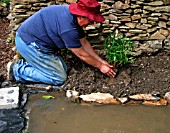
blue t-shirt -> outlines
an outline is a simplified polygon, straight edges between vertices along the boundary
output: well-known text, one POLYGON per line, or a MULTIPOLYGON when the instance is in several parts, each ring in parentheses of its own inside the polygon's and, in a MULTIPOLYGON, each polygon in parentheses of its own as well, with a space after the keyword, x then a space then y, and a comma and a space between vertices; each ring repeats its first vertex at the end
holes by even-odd
POLYGON ((18 32, 19 35, 23 41, 27 44, 34 42, 39 46, 41 50, 49 51, 50 52, 54 52, 58 50, 60 48, 77 48, 81 47, 80 37, 82 39, 85 35, 83 29, 78 25, 77 20, 75 16, 69 12, 69 6, 57 5, 53 5, 44 8, 40 10, 23 22, 21 26, 19 27, 18 32))

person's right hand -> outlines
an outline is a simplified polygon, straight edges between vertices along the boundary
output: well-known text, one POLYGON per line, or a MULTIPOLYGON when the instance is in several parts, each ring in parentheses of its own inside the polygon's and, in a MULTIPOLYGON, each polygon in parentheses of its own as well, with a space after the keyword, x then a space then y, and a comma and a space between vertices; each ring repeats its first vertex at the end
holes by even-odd
POLYGON ((110 77, 115 77, 116 73, 114 72, 113 67, 111 67, 105 64, 102 64, 100 70, 101 72, 109 76, 110 77))

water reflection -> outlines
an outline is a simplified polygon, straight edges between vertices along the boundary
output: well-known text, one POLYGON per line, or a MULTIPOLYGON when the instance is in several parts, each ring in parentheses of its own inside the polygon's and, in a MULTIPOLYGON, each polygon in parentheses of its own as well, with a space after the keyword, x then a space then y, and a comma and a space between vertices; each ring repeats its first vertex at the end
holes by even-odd
POLYGON ((170 119, 169 114, 170 110, 169 106, 160 106, 152 107, 140 105, 137 106, 133 105, 124 106, 120 105, 99 105, 81 104, 71 103, 65 98, 64 94, 58 93, 57 92, 49 94, 55 97, 54 99, 46 100, 41 97, 46 94, 40 94, 30 95, 29 100, 25 108, 27 109, 31 109, 31 113, 29 115, 30 119, 29 120, 29 126, 28 131, 31 133, 89 133, 147 133, 169 133, 170 127, 169 128, 170 119))

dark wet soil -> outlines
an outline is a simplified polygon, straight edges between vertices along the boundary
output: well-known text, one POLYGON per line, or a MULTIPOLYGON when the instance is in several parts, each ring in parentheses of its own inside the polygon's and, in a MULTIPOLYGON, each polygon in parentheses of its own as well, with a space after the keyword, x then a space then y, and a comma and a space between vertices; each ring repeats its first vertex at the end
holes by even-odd
POLYGON ((6 80, 6 66, 9 61, 13 59, 13 56, 16 54, 14 53, 16 52, 12 51, 12 47, 15 45, 8 43, 7 42, 7 38, 8 38, 10 33, 9 28, 9 20, 8 20, 4 18, 0 18, 0 77, 1 75, 0 81, 4 80, 5 78, 6 80))
POLYGON ((147 56, 149 55, 144 55, 140 57, 137 57, 134 63, 132 64, 128 64, 118 69, 117 76, 114 78, 109 78, 101 73, 98 69, 92 67, 82 62, 77 60, 77 61, 73 63, 75 65, 72 65, 74 73, 70 75, 67 81, 66 82, 66 88, 69 89, 73 89, 78 91, 82 94, 85 94, 95 92, 111 93, 113 96, 117 97, 121 97, 133 94, 144 93, 150 93, 163 96, 166 92, 170 91, 170 54, 164 51, 165 52, 156 53, 153 55, 147 56))
MULTIPOLYGON (((65 84, 65 89, 77 90, 82 94, 88 94, 92 92, 99 92, 110 93, 116 97, 121 97, 126 96, 131 94, 144 93, 150 93, 163 96, 166 92, 170 91, 170 53, 165 51, 161 51, 150 55, 145 54, 141 56, 136 58, 136 61, 132 64, 128 64, 125 66, 118 69, 119 70, 116 77, 111 79, 104 75, 97 69, 86 64, 79 60, 76 56, 72 55, 69 51, 65 51, 65 54, 67 54, 67 64, 71 69, 68 79, 65 84)), ((10 22, 4 19, 0 19, 0 70, 1 80, 6 80, 6 64, 12 59, 15 53, 12 49, 13 45, 6 42, 10 32, 8 28, 10 22)))

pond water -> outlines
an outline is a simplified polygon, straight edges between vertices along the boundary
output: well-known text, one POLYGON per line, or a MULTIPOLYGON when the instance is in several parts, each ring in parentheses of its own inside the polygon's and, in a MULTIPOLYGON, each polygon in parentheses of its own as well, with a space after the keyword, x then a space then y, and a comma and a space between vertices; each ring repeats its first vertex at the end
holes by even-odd
POLYGON ((29 95, 27 105, 26 103, 25 109, 30 110, 28 123, 29 123, 27 131, 30 133, 169 133, 170 129, 169 122, 170 124, 170 106, 155 106, 133 105, 109 105, 87 104, 81 104, 70 102, 65 96, 62 92, 56 92, 52 93, 48 93, 56 98, 47 100, 42 98, 42 96, 47 94, 43 93, 33 94, 29 95))

